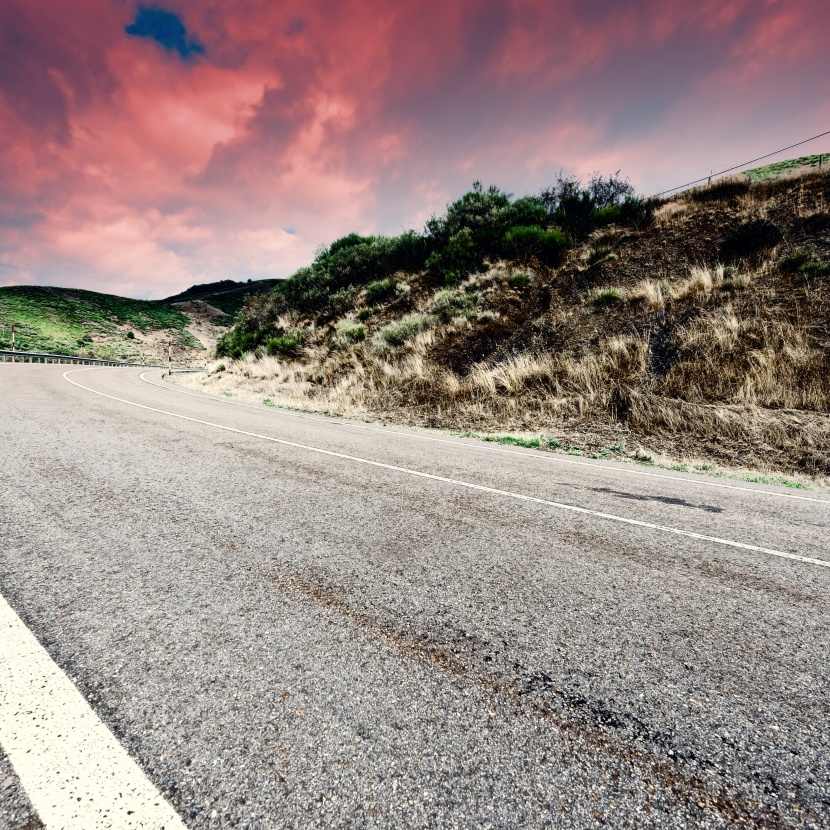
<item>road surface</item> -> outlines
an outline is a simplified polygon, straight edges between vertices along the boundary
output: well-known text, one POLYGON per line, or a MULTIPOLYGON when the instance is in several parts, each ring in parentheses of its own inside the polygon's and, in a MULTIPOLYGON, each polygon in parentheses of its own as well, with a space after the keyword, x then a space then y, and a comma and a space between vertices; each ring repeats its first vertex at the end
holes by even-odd
POLYGON ((0 365, 0 827, 309 828, 830 827, 830 496, 498 446, 434 433, 359 424, 235 402, 171 386, 157 371, 0 365))

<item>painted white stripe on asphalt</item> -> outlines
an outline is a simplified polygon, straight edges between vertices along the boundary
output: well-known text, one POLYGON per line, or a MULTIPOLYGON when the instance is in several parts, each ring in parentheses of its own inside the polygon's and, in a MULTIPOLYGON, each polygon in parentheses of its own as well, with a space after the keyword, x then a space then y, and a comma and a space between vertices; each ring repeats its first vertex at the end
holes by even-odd
POLYGON ((183 830, 184 825, 179 817, 88 704, 75 686, 54 662, 2 596, 0 596, 0 742, 38 815, 47 828, 66 830, 183 830))
POLYGON ((67 376, 82 370, 71 370, 62 375, 68 382, 85 391, 138 408, 214 428, 324 455, 464 488, 543 505, 570 512, 657 531, 686 537, 748 551, 760 553, 830 568, 830 562, 681 529, 599 511, 510 491, 499 489, 364 458, 248 431, 172 412, 131 401, 86 387, 67 376))
POLYGON ((270 411, 261 405, 229 400, 212 394, 182 389, 176 386, 155 383, 147 379, 148 371, 140 375, 141 380, 155 387, 223 404, 252 409, 274 415, 283 415, 326 423, 331 425, 404 436, 420 440, 452 445, 485 452, 497 452, 539 461, 546 461, 572 465, 584 468, 609 470, 615 472, 711 487, 830 505, 830 500, 797 494, 766 490, 759 487, 753 488, 734 484, 653 472, 644 470, 595 462, 579 461, 573 458, 567 458, 557 453, 523 452, 485 444, 457 441, 415 432, 406 432, 388 427, 377 427, 348 420, 340 420, 293 410, 284 407, 270 411))

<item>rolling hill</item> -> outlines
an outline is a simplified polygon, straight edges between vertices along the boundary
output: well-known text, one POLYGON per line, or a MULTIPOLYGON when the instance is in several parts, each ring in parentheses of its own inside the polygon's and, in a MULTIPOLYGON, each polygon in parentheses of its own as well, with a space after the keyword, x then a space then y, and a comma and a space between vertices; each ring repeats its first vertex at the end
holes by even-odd
POLYGON ((217 341, 229 327, 249 296, 271 290, 276 281, 237 282, 225 280, 219 282, 194 286, 186 291, 161 301, 145 301, 79 289, 39 286, 16 286, 0 288, 0 348, 11 348, 11 325, 15 327, 16 349, 153 363, 166 357, 166 343, 173 343, 176 362, 183 364, 204 360, 212 351, 217 341))

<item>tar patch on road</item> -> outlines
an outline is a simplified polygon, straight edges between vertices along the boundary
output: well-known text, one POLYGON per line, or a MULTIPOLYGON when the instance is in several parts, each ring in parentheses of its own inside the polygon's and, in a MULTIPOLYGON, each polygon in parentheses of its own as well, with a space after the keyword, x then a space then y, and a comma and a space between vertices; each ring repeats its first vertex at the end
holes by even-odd
POLYGON ((711 513, 723 513, 723 508, 717 506, 702 504, 695 504, 684 499, 674 497, 645 495, 616 490, 606 487, 587 488, 593 492, 607 494, 630 500, 639 501, 652 501, 674 506, 684 507, 692 509, 702 510, 711 513))

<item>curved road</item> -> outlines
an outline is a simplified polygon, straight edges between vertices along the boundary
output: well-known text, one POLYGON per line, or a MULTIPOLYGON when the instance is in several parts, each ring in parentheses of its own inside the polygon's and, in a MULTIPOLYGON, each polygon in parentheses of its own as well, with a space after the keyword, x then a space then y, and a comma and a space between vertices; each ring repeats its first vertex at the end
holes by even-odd
POLYGON ((3 365, 0 374, 0 692, 0 827, 315 827, 719 827, 830 828, 830 540, 830 496, 591 461, 398 428, 389 429, 238 403, 172 386, 156 371, 3 365), (101 816, 109 787, 115 811, 101 816))

